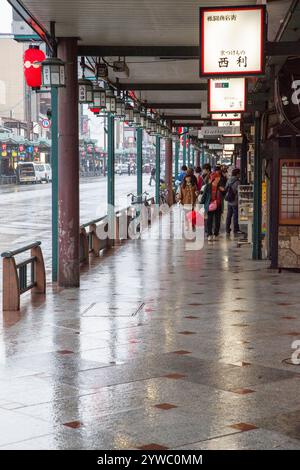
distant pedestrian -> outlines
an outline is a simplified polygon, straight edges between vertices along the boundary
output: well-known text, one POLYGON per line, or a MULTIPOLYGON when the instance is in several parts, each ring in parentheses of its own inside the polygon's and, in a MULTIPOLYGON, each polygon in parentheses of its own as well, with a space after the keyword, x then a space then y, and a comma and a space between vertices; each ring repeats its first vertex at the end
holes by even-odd
POLYGON ((232 175, 228 181, 225 188, 226 195, 225 196, 225 200, 228 204, 227 210, 226 227, 226 231, 227 235, 230 235, 231 229, 232 218, 233 218, 234 234, 241 234, 242 232, 240 231, 238 219, 238 190, 240 183, 240 169, 237 168, 232 171, 232 175))
POLYGON ((153 179, 155 183, 155 178, 156 170, 154 166, 151 170, 151 174, 149 184, 149 186, 152 186, 152 181, 153 179))

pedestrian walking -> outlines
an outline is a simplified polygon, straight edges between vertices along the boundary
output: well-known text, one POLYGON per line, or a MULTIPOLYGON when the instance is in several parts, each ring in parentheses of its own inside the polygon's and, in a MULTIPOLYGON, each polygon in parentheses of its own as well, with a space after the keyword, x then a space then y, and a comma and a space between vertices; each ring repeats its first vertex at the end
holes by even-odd
POLYGON ((232 175, 229 179, 226 185, 225 190, 226 194, 225 197, 225 201, 227 201, 227 207, 226 228, 226 234, 230 236, 231 230, 232 217, 233 219, 234 234, 238 235, 242 233, 239 228, 238 215, 238 189, 241 182, 240 179, 240 169, 236 168, 232 171, 232 175))

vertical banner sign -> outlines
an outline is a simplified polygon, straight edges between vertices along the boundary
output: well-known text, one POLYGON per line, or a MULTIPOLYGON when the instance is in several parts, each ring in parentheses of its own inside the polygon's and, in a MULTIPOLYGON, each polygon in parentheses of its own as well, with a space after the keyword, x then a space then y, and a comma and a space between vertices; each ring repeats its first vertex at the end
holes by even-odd
POLYGON ((260 75, 264 73, 264 48, 266 39, 266 11, 265 6, 261 5, 256 6, 224 7, 207 7, 200 8, 200 76, 205 77, 213 76, 250 75, 260 75))
POLYGON ((246 79, 241 77, 237 77, 239 78, 209 79, 208 88, 208 113, 240 113, 246 111, 246 79))

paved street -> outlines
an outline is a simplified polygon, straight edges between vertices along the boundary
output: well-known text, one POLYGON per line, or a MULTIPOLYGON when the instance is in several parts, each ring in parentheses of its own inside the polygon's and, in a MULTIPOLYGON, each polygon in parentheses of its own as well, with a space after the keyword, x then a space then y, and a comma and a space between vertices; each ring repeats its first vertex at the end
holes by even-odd
MULTIPOLYGON (((22 246, 37 240, 41 240, 47 271, 51 268, 51 185, 43 184, 41 185, 26 185, 10 187, 0 186, 0 252, 22 246)), ((81 207, 80 216, 81 224, 106 214, 106 178, 100 177, 88 179, 89 178, 82 179, 80 187, 80 199, 81 207)), ((128 201, 126 195, 130 192, 136 193, 136 176, 116 175, 116 204, 121 207, 125 207, 128 201)), ((154 185, 151 189, 148 184, 149 180, 149 175, 144 175, 144 190, 152 194, 154 191, 154 185)), ((2 261, 1 263, 0 272, 2 277, 2 261)), ((2 291, 2 281, 0 284, 2 291)))

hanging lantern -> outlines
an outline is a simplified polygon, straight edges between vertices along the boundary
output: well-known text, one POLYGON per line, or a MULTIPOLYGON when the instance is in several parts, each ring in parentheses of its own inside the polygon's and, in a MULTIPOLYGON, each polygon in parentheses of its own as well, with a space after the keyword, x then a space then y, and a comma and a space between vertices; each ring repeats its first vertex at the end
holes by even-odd
POLYGON ((97 108, 101 108, 101 109, 106 107, 106 92, 104 88, 97 86, 96 85, 93 89, 93 106, 97 108))
POLYGON ((134 109, 133 113, 133 117, 134 123, 136 127, 141 127, 141 114, 139 110, 138 109, 134 109))
POLYGON ((125 121, 127 121, 129 125, 132 125, 134 121, 134 111, 131 105, 127 104, 126 103, 125 110, 125 121))
POLYGON ((43 61, 44 61, 46 57, 43 51, 40 50, 38 46, 30 46, 24 53, 23 57, 24 67, 24 73, 26 82, 28 86, 34 89, 39 89, 42 84, 42 72, 41 65, 43 61))
POLYGON ((83 104, 88 103, 93 103, 93 86, 91 81, 86 79, 84 77, 78 81, 79 97, 79 103, 83 104))
POLYGON ((48 87, 65 87, 65 65, 63 61, 57 58, 48 58, 42 62, 42 82, 43 86, 48 87))
POLYGON ((108 90, 106 94, 106 108, 107 112, 114 114, 116 111, 116 98, 114 94, 111 90, 108 90))
POLYGON ((125 118, 125 104, 123 100, 119 97, 116 100, 116 117, 121 120, 125 118))

